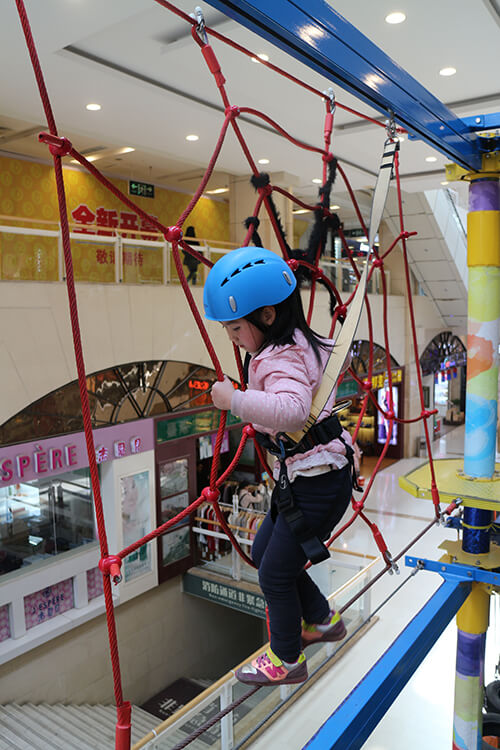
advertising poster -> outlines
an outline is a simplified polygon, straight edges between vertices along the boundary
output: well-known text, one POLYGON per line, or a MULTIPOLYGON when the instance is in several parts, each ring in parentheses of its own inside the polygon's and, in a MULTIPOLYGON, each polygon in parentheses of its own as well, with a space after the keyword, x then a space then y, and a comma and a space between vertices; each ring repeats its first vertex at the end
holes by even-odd
MULTIPOLYGON (((390 427, 389 420, 386 420, 381 413, 377 411, 378 428, 377 435, 377 442, 381 444, 385 443, 390 427)), ((387 384, 384 387, 379 389, 377 393, 378 405, 386 412, 390 409, 390 393, 387 384)), ((398 405, 398 388, 392 385, 393 408, 396 418, 399 414, 398 405)), ((396 445, 398 438, 398 425, 395 421, 393 424, 390 445, 396 445)))
MULTIPOLYGON (((122 515, 123 543, 125 547, 138 540, 151 531, 150 504, 150 482, 149 471, 144 471, 119 478, 120 480, 121 511, 122 515)), ((124 580, 129 581, 152 570, 151 551, 151 546, 146 544, 124 559, 124 580)))
POLYGON ((161 537, 162 549, 162 565, 165 566, 177 561, 190 555, 190 526, 184 526, 173 531, 169 531, 161 537))

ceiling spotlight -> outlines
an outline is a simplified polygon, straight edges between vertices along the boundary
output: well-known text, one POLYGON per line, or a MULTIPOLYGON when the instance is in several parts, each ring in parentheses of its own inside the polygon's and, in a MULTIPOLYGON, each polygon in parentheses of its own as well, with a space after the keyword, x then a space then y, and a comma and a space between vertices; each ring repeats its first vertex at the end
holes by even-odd
POLYGON ((97 111, 101 110, 101 105, 96 103, 90 103, 86 105, 86 109, 90 111, 97 111))
POLYGON ((293 214, 296 215, 308 213, 310 211, 307 209, 297 209, 292 211, 293 214))
POLYGON ((336 210, 340 209, 340 206, 338 205, 330 205, 330 210, 336 210))
POLYGON ((442 68, 439 72, 440 75, 443 76, 447 77, 455 75, 457 71, 456 68, 449 66, 451 67, 446 67, 442 68))
POLYGON ((425 158, 426 163, 427 162, 435 162, 437 161, 437 157, 433 156, 429 156, 425 158))
POLYGON ((195 134, 190 134, 186 136, 186 140, 192 142, 197 141, 199 140, 199 136, 195 134))
POLYGON ((406 19, 406 14, 400 11, 390 12, 385 18, 385 21, 389 24, 393 25, 403 23, 406 19))
POLYGON ((221 188, 212 189, 205 192, 208 194, 213 195, 225 193, 229 191, 229 188, 225 187, 221 187, 221 188))
MULTIPOLYGON (((87 155, 89 156, 85 156, 85 158, 88 162, 92 162, 98 159, 98 157, 96 156, 87 155)), ((71 158, 70 163, 75 164, 80 164, 80 162, 76 159, 72 159, 71 158)))
POLYGON ((269 61, 269 57, 267 54, 263 53, 259 53, 256 57, 252 57, 251 60, 256 63, 260 63, 258 62, 263 61, 265 62, 269 61))
POLYGON ((270 160, 266 158, 262 158, 258 160, 258 163, 262 165, 265 165, 270 163, 270 160))
POLYGON ((123 147, 120 151, 119 153, 122 154, 130 153, 135 151, 135 148, 131 147, 123 147))
POLYGON ((322 184, 322 179, 318 178, 313 178, 312 181, 313 183, 318 184, 322 184))
POLYGON ((450 183, 447 181, 441 181, 440 185, 441 184, 442 186, 446 186, 450 183))

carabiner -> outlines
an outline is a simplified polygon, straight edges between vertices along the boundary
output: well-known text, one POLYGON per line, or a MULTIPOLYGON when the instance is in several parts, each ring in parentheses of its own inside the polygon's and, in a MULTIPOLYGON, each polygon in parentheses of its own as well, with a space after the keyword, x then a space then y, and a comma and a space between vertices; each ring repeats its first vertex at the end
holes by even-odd
POLYGON ((205 45, 208 44, 208 37, 206 32, 206 28, 204 16, 201 7, 196 6, 194 13, 190 13, 190 17, 197 21, 196 31, 201 40, 205 45))

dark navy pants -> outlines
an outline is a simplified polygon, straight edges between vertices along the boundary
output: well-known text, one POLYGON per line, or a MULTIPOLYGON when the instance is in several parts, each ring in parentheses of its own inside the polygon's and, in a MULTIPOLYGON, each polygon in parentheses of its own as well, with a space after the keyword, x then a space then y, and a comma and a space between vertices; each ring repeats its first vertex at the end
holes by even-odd
MULTIPOLYGON (((297 660, 301 649, 301 617, 308 623, 321 623, 329 614, 328 601, 304 569, 307 559, 301 547, 292 534, 284 518, 279 514, 273 523, 270 511, 257 532, 252 549, 252 557, 258 568, 259 582, 268 607, 272 651, 281 659, 290 662, 297 660)), ((316 532, 320 539, 325 540, 344 515, 352 495, 351 469, 348 465, 342 469, 311 477, 298 476, 291 485, 296 505, 300 508, 310 528, 316 532)))

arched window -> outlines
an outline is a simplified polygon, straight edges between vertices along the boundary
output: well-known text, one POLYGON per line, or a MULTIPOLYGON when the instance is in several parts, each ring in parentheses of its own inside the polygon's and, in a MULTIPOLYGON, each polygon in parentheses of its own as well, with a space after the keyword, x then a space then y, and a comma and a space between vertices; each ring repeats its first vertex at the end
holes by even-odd
MULTIPOLYGON (((370 341, 364 340, 357 340, 353 342, 352 349, 353 358, 351 366, 358 377, 364 376, 368 373, 370 341)), ((387 366, 386 349, 374 343, 373 348, 373 372, 378 372, 382 370, 387 370, 387 366)), ((398 363, 391 355, 390 359, 391 369, 399 367, 398 363)))
POLYGON ((450 331, 444 331, 433 338, 424 351, 420 359, 423 376, 441 371, 447 367, 457 367, 466 365, 467 357, 467 352, 466 348, 460 339, 450 331))
MULTIPOLYGON (((112 367, 87 376, 87 387, 93 428, 136 420, 175 411, 180 411, 212 403, 208 390, 216 379, 215 370, 186 362, 168 361, 142 361, 112 367)), ((0 445, 9 445, 84 430, 78 384, 75 380, 34 402, 0 426, 0 445)))

